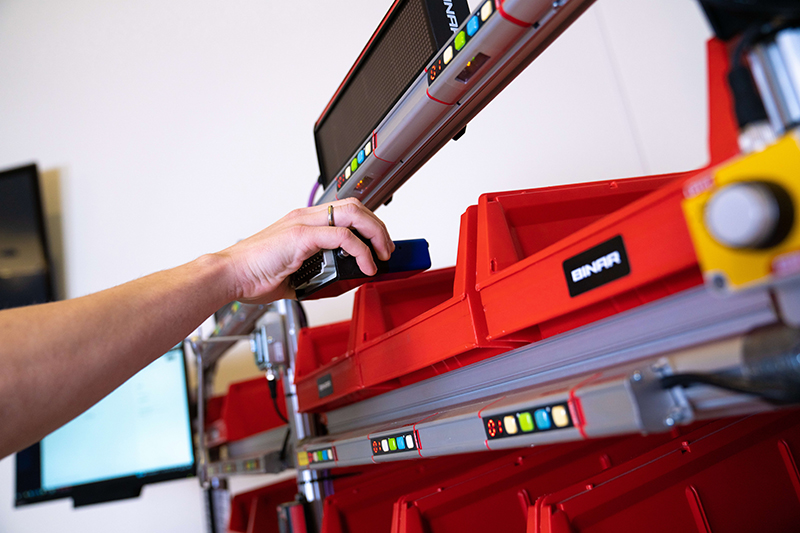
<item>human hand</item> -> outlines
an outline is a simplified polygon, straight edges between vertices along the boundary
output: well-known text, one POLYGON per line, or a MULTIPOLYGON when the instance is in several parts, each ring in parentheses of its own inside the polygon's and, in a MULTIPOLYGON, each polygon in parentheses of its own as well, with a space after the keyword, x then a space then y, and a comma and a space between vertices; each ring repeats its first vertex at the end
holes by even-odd
POLYGON ((377 269, 368 246, 354 235, 349 228, 356 229, 365 238, 371 242, 379 259, 388 260, 395 247, 384 224, 357 199, 350 198, 326 204, 294 210, 272 225, 258 233, 218 253, 228 261, 233 298, 246 303, 264 303, 286 298, 295 298, 294 291, 289 284, 288 276, 298 270, 304 261, 322 249, 335 249, 340 247, 355 258, 360 269, 367 275, 375 275, 377 269), (328 226, 328 204, 333 206, 335 226, 328 226))

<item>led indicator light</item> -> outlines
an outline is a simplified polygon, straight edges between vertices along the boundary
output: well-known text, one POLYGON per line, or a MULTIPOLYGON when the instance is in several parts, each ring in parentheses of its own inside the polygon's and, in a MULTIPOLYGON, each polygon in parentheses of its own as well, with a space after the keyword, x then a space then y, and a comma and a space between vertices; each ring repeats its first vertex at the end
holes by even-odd
POLYGON ((448 45, 443 54, 443 60, 445 65, 449 63, 453 58, 454 53, 451 45, 448 45))
POLYGON ((534 430, 534 424, 532 416, 530 412, 523 412, 518 415, 520 429, 524 432, 530 432, 534 430))
POLYGON ((381 447, 384 452, 388 452, 389 450, 389 445, 387 439, 383 439, 381 442, 381 447))
POLYGON ((512 435, 518 432, 517 424, 514 416, 508 416, 504 417, 503 421, 508 435, 512 435))
POLYGON ((537 409, 534 413, 535 423, 538 428, 544 430, 550 429, 551 425, 551 421, 548 412, 544 409, 537 409))
POLYGON ((397 447, 399 450, 403 450, 406 448, 405 443, 405 438, 401 436, 396 438, 397 447))
POLYGON ((345 170, 345 180, 349 179, 351 175, 351 171, 350 167, 347 167, 345 170))
POLYGON ((466 35, 464 31, 460 31, 457 35, 454 41, 455 50, 458 51, 462 49, 465 46, 466 42, 466 35))
POLYGON ((405 437, 406 443, 406 445, 408 449, 412 449, 415 447, 414 440, 412 435, 408 435, 405 437))
POLYGON ((358 161, 356 158, 354 158, 351 163, 350 168, 352 172, 355 172, 358 167, 359 162, 358 161))
POLYGON ((372 445, 373 453, 376 454, 380 451, 380 446, 379 442, 375 440, 376 441, 372 441, 372 445))
POLYGON ((396 441, 394 438, 390 438, 388 442, 390 450, 394 451, 397 450, 397 446, 396 441))
POLYGON ((480 13, 481 21, 486 21, 492 13, 493 9, 492 0, 488 0, 482 7, 480 13))
POLYGON ((361 150, 358 154, 357 156, 357 160, 359 165, 363 163, 365 158, 365 154, 364 150, 361 150))
POLYGON ((487 431, 490 438, 496 437, 497 433, 497 429, 495 421, 493 419, 489 419, 487 423, 487 431))
POLYGON ((473 16, 467 24, 466 29, 468 36, 472 36, 476 33, 479 28, 479 21, 477 16, 473 16))
POLYGON ((561 405, 552 408, 551 414, 554 424, 559 428, 567 426, 569 423, 569 419, 567 411, 565 407, 561 405))
POLYGON ((367 143, 364 148, 364 150, 365 156, 369 156, 372 150, 372 147, 371 142, 367 142, 367 143))

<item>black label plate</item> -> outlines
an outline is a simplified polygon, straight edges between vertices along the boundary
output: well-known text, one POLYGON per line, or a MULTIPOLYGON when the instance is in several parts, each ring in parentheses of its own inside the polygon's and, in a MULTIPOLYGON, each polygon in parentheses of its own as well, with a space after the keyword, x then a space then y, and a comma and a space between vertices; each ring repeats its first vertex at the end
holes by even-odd
POLYGON ((621 234, 598 245, 563 262, 563 268, 570 296, 574 297, 630 274, 630 265, 621 234))
POLYGON ((333 394, 333 390, 332 377, 330 373, 321 377, 317 379, 318 392, 319 398, 323 398, 333 394))

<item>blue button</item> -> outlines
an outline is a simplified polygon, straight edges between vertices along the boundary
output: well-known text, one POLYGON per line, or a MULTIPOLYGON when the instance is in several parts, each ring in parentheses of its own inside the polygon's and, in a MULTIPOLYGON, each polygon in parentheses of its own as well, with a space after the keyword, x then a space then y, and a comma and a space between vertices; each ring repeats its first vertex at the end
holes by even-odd
POLYGON ((405 449, 405 441, 404 437, 401 436, 396 438, 398 449, 402 450, 405 449))
POLYGON ((362 164, 363 163, 365 158, 365 154, 364 150, 362 150, 358 153, 357 158, 358 164, 362 164))
POLYGON ((551 425, 551 420, 548 412, 544 409, 539 409, 534 412, 535 423, 537 427, 543 430, 550 429, 551 425))
POLYGON ((477 31, 479 27, 479 21, 477 15, 471 18, 466 27, 467 34, 472 37, 477 31))

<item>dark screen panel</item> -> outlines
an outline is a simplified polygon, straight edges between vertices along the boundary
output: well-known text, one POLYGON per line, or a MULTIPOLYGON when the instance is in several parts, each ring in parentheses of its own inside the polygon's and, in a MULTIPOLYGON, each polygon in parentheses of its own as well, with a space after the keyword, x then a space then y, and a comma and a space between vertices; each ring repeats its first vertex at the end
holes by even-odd
POLYGON ((430 25, 425 0, 407 0, 400 3, 390 15, 387 21, 315 131, 322 178, 326 187, 336 174, 396 102, 437 51, 437 47, 430 25))
POLYGON ((34 164, 0 172, 0 309, 47 302, 54 299, 50 267, 45 236, 43 211, 40 194, 37 168, 34 164))

